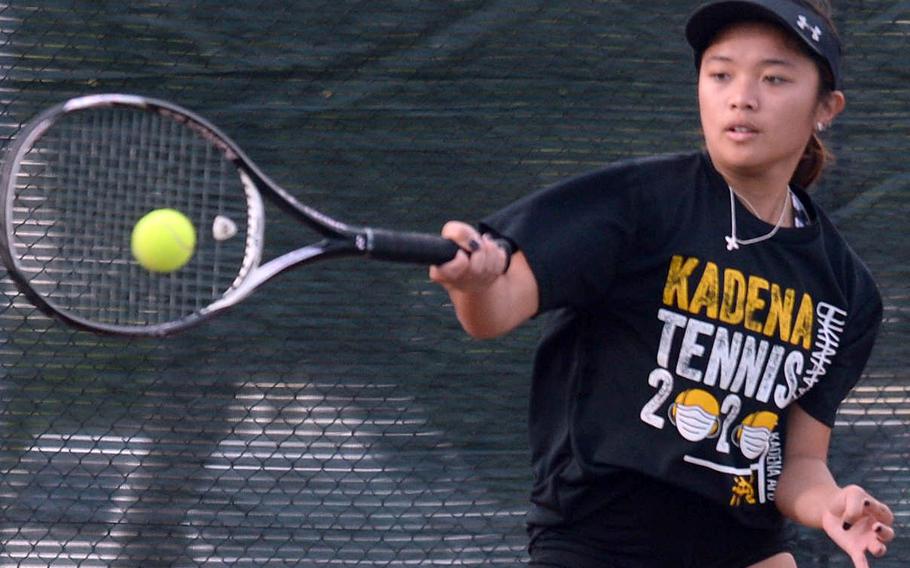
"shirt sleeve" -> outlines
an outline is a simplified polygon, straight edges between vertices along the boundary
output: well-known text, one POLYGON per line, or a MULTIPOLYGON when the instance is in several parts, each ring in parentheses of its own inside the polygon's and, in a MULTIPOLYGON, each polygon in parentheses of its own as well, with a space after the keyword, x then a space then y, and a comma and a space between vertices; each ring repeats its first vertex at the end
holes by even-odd
MULTIPOLYGON (((850 391, 857 383, 869 359, 880 328, 883 311, 881 296, 870 276, 861 294, 856 295, 852 304, 854 313, 848 314, 843 336, 840 340, 831 365, 816 385, 803 395, 797 402, 803 410, 829 427, 834 427, 837 410, 850 391)), ((812 355, 814 359, 824 358, 824 346, 817 341, 812 355)), ((825 321, 819 321, 818 326, 825 326, 825 321)), ((823 329, 820 335, 823 341, 825 334, 823 329)), ((810 359, 810 367, 815 363, 810 359)))
POLYGON ((630 247, 640 213, 636 200, 637 173, 635 165, 617 165, 572 179, 560 184, 541 190, 517 201, 482 221, 480 230, 510 239, 525 255, 538 283, 541 312, 562 307, 583 307, 602 300, 613 280, 622 252, 630 247))

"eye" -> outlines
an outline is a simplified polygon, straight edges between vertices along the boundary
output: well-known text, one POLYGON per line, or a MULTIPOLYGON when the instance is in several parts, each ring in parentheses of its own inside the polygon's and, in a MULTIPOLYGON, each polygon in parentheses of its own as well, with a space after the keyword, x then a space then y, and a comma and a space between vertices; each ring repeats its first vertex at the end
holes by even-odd
POLYGON ((776 75, 768 75, 764 77, 764 81, 773 85, 778 85, 788 83, 790 80, 782 76, 776 75))
POLYGON ((722 82, 730 79, 730 75, 728 72, 720 71, 709 72, 709 76, 716 81, 722 82))

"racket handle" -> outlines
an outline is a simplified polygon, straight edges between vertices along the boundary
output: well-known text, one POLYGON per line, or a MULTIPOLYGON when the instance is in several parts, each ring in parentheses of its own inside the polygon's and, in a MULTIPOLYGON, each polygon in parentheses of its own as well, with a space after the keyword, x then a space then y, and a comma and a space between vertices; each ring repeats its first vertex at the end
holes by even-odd
POLYGON ((434 235, 422 233, 392 231, 380 229, 370 229, 366 254, 372 258, 383 260, 405 262, 419 264, 438 265, 452 260, 460 249, 453 241, 434 235))

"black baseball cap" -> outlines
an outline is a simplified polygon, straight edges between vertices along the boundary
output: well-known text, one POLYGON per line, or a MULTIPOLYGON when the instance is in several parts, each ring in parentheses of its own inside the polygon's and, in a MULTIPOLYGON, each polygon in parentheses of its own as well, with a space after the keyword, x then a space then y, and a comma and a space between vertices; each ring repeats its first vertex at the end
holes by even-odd
POLYGON ((690 16, 685 31, 688 42, 694 48, 696 68, 700 66, 701 56, 717 33, 728 25, 736 22, 757 20, 770 22, 782 26, 785 30, 790 32, 806 46, 811 54, 828 66, 834 79, 834 87, 839 90, 842 86, 840 62, 842 51, 841 43, 836 33, 813 9, 793 0, 733 0, 709 2, 701 6, 690 16))

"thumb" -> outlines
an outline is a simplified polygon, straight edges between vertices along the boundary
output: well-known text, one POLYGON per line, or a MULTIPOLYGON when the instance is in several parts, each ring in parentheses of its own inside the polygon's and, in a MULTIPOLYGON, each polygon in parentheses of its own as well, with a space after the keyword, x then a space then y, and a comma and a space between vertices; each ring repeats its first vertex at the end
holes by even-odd
POLYGON ((851 559, 853 562, 855 568, 870 568, 870 566, 865 553, 862 549, 861 551, 855 553, 851 555, 851 559))

